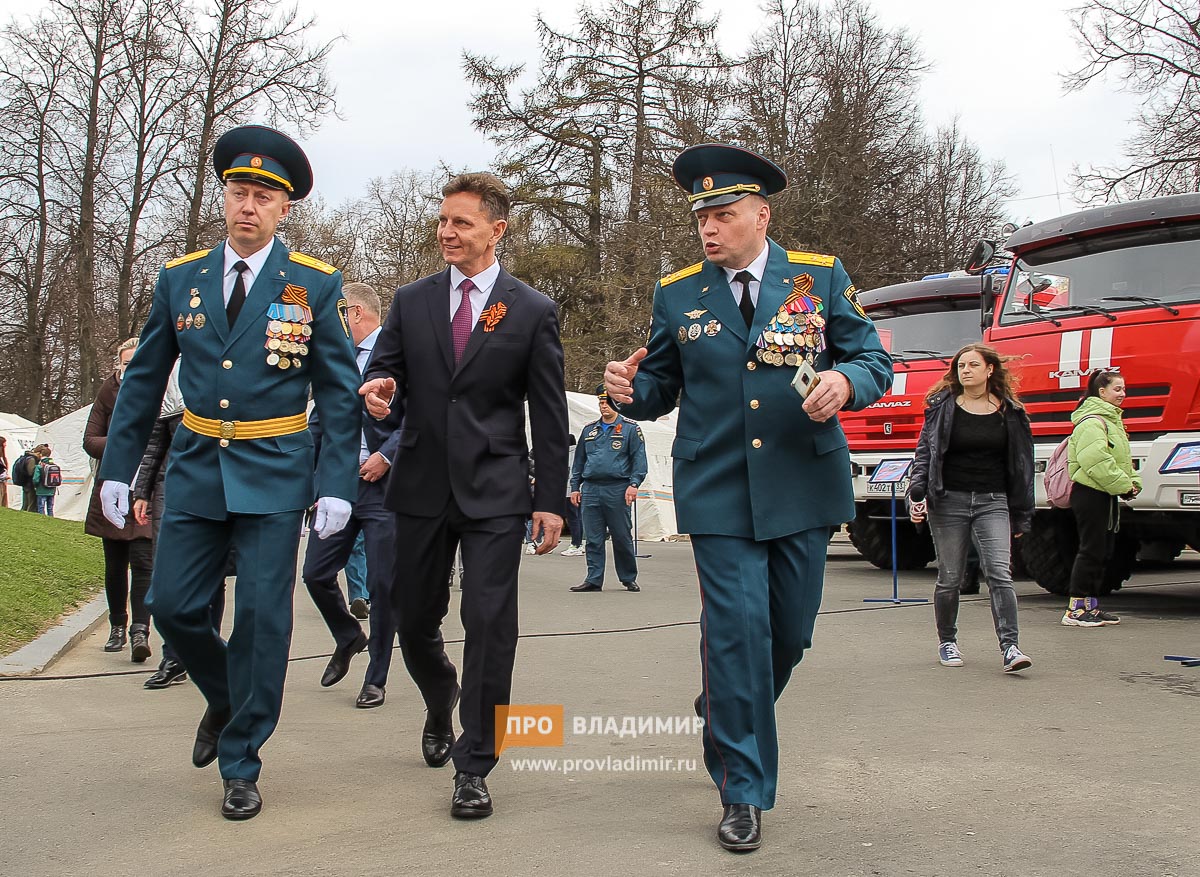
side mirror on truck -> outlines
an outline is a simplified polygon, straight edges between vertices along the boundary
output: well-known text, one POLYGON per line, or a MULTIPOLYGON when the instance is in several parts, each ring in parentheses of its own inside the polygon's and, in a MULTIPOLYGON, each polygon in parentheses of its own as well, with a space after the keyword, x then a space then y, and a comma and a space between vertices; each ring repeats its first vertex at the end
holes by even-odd
POLYGON ((970 275, 977 275, 983 272, 994 257, 997 251, 997 244, 989 240, 981 239, 975 245, 970 255, 965 271, 970 275))

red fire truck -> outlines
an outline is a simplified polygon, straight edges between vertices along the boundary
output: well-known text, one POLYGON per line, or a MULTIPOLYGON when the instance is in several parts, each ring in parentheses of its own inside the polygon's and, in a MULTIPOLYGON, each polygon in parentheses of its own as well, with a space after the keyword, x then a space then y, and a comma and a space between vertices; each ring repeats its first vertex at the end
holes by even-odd
MULTIPOLYGON (((1124 505, 1116 550, 1105 576, 1104 591, 1114 590, 1130 575, 1139 548, 1153 548, 1157 556, 1174 556, 1186 545, 1200 548, 1200 479, 1195 475, 1160 475, 1159 468, 1179 443, 1200 441, 1200 194, 1187 194, 1091 209, 1016 230, 1004 244, 1012 260, 1007 278, 978 277, 984 340, 1011 357, 1034 430, 1038 503, 1031 533, 1018 541, 1026 570, 1049 592, 1065 593, 1077 541, 1071 512, 1046 507, 1040 474, 1053 449, 1070 430, 1070 420, 1091 369, 1120 368, 1129 390, 1123 412, 1134 460, 1144 482, 1142 494, 1124 505)), ((865 452, 879 459, 911 454, 921 419, 919 411, 896 440, 883 441, 875 424, 887 424, 881 404, 911 399, 913 410, 922 391, 906 387, 906 395, 893 392, 863 412, 844 418, 863 495, 872 466, 865 452)), ((983 241, 971 258, 971 270, 981 270, 997 253, 993 243, 983 241)), ((948 340, 929 348, 943 353, 959 346, 948 340)), ((908 529, 910 541, 922 541, 923 534, 908 529)), ((898 435, 894 420, 890 435, 898 435)))

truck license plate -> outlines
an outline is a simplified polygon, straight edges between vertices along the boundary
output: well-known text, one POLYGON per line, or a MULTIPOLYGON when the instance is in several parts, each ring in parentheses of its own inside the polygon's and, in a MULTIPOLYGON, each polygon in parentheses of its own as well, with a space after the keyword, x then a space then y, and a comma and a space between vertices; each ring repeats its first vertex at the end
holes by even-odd
POLYGON ((1182 507, 1200 507, 1200 492, 1181 492, 1180 497, 1180 502, 1182 507))

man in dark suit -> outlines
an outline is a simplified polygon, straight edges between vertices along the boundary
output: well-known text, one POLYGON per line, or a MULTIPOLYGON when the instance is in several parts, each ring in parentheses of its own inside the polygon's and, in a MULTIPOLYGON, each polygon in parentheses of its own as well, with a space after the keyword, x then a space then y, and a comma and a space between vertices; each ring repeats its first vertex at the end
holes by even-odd
POLYGON ((652 329, 647 344, 624 362, 609 362, 605 377, 609 396, 632 418, 651 421, 679 406, 678 425, 672 449, 677 516, 681 531, 691 534, 701 593, 702 694, 695 707, 705 720, 703 757, 724 805, 717 838, 725 849, 745 853, 761 844, 761 810, 774 806, 779 763, 775 704, 811 641, 821 598, 829 528, 854 516, 847 441, 835 414, 844 408, 861 409, 879 399, 892 382, 892 365, 838 258, 784 249, 766 236, 771 213, 767 198, 787 185, 783 169, 751 151, 713 143, 686 149, 674 162, 674 178, 688 192, 706 259, 661 279, 654 292, 652 329), (793 386, 799 368, 815 369, 820 377, 804 398, 793 386))
POLYGON ((429 766, 440 767, 453 757, 456 770, 451 812, 456 817, 484 817, 493 811, 485 778, 495 765, 502 729, 495 726, 495 707, 508 704, 518 631, 517 578, 525 520, 532 512, 534 540, 542 539, 537 554, 550 553, 558 543, 567 476, 567 410, 556 304, 509 274, 496 262, 495 249, 506 228, 510 201, 503 183, 489 174, 465 174, 450 181, 444 188, 437 235, 447 269, 398 289, 361 390, 370 413, 385 417, 391 405, 404 405, 405 418, 387 492, 387 504, 397 512, 397 553, 392 594, 406 666, 423 695, 428 713, 422 738, 422 752, 429 766), (447 657, 439 627, 448 609, 450 564, 461 541, 464 571, 461 614, 465 630, 460 716, 462 735, 455 741, 451 714, 460 694, 456 670, 447 657), (526 399, 538 474, 532 500, 527 479, 526 399))
POLYGON ((223 245, 168 261, 158 276, 152 307, 118 396, 100 469, 102 508, 107 519, 121 527, 128 510, 129 487, 160 409, 170 373, 179 358, 178 382, 186 407, 174 438, 164 492, 165 504, 148 604, 164 639, 171 642, 209 704, 196 733, 192 759, 198 768, 218 759, 225 789, 221 813, 228 819, 249 819, 261 811, 259 750, 279 721, 289 652, 296 559, 304 511, 316 501, 314 531, 323 539, 344 527, 357 494, 355 449, 360 415, 355 391, 359 381, 341 294, 341 273, 328 264, 286 248, 274 235, 280 221, 312 188, 312 173, 301 147, 280 132, 260 126, 241 126, 223 134, 214 147, 213 165, 224 186, 224 211, 228 237, 223 245), (230 549, 238 557, 233 631, 227 644, 214 629, 209 609, 221 586, 230 549), (314 446, 305 411, 310 391, 326 425, 327 449, 314 469, 314 446))
MULTIPOLYGON (((327 540, 309 540, 302 575, 307 589, 335 639, 335 649, 321 679, 321 686, 332 686, 346 676, 353 656, 368 647, 370 659, 356 707, 371 708, 383 705, 396 628, 390 602, 392 559, 395 548, 394 515, 384 504, 385 482, 399 443, 403 408, 397 404, 386 418, 378 421, 363 411, 361 432, 355 437, 359 467, 358 495, 347 527, 327 540), (337 573, 347 565, 360 531, 365 540, 368 591, 371 599, 369 640, 347 605, 337 581, 337 573)), ((366 283, 348 283, 343 291, 348 303, 347 315, 360 371, 366 371, 380 333, 381 305, 378 294, 366 283)), ((309 421, 316 440, 318 457, 322 454, 324 430, 316 411, 309 421)))

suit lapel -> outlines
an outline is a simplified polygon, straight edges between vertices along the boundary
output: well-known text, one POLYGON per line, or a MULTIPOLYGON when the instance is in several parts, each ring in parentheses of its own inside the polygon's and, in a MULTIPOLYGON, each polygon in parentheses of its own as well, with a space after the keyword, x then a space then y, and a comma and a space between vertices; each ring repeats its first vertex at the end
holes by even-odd
POLYGON ((714 315, 727 331, 731 332, 743 342, 747 342, 747 330, 724 270, 706 261, 702 274, 702 290, 699 297, 700 304, 714 315))
POLYGON ((278 298, 288 281, 289 250, 276 239, 261 271, 255 278, 252 286, 247 292, 247 298, 234 325, 230 330, 228 344, 233 343, 266 312, 270 304, 278 298))
POLYGON ((196 273, 193 277, 194 286, 199 292, 209 325, 214 329, 222 346, 226 344, 229 333, 227 322, 223 293, 224 243, 214 249, 198 263, 196 273))
MULTIPOLYGON (((515 294, 515 279, 501 268, 485 306, 484 312, 498 302, 503 302, 506 308, 510 308, 515 294)), ((484 331, 481 322, 476 322, 473 328, 461 360, 455 373, 461 372, 493 333, 484 331)))
POLYGON ((440 347, 448 372, 454 372, 453 352, 450 325, 450 309, 449 298, 450 268, 446 269, 434 277, 426 294, 426 299, 433 333, 440 347))

